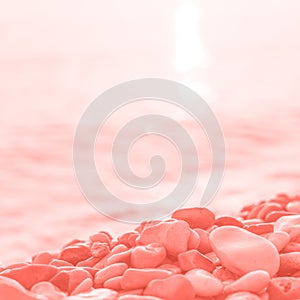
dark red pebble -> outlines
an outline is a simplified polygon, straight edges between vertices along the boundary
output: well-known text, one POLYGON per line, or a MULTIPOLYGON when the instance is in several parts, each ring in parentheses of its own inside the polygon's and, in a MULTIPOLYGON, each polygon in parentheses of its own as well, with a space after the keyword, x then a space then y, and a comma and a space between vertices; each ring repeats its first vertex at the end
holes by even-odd
POLYGON ((186 272, 192 269, 202 269, 206 271, 211 272, 214 270, 215 266, 213 262, 206 256, 200 253, 199 251, 195 250, 189 250, 178 255, 178 262, 181 269, 186 272))
POLYGON ((197 228, 207 229, 213 225, 215 221, 215 215, 210 210, 206 208, 193 207, 191 208, 186 208, 180 209, 176 211, 172 214, 172 218, 185 221, 189 224, 192 229, 197 228))
POLYGON ((87 259, 92 255, 91 250, 86 246, 81 245, 79 246, 70 246, 63 249, 60 254, 59 259, 64 260, 74 265, 75 265, 79 262, 87 259))
POLYGON ((54 276, 55 276, 58 270, 56 267, 48 265, 34 264, 36 265, 30 265, 18 268, 6 270, 1 273, 1 276, 4 276, 13 279, 17 281, 21 284, 27 289, 30 290, 33 285, 39 282, 44 281, 48 281, 54 276))
POLYGON ((220 227, 221 226, 233 226, 242 227, 245 225, 242 222, 237 219, 233 217, 227 216, 223 216, 216 218, 216 219, 214 224, 220 227))

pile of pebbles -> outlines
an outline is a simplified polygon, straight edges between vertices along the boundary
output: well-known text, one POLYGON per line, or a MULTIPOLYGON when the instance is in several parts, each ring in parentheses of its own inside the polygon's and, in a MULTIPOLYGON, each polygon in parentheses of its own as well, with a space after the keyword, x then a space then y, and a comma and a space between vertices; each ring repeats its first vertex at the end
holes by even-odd
POLYGON ((179 209, 173 213, 171 219, 163 221, 145 221, 134 230, 113 238, 107 231, 101 231, 90 236, 88 241, 74 240, 65 245, 59 252, 42 252, 33 256, 31 262, 17 263, 0 269, 0 300, 39 300, 84 299, 97 300, 101 299, 112 300, 194 300, 293 300, 300 299, 300 196, 290 197, 282 193, 272 199, 244 207, 238 216, 216 216, 209 209, 197 207, 179 209))

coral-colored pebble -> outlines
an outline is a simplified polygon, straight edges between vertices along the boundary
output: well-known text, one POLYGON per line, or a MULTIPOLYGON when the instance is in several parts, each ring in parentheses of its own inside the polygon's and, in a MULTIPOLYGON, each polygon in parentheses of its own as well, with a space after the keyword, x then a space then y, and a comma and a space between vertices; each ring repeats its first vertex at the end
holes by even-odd
POLYGON ((225 299, 226 300, 261 300, 259 296, 255 294, 248 292, 238 292, 227 296, 225 299))
POLYGON ((195 269, 191 270, 185 274, 186 278, 190 281, 195 291, 197 296, 209 297, 210 296, 216 296, 222 293, 223 289, 223 285, 221 281, 215 277, 210 273, 204 270, 198 269, 195 269))
POLYGON ((181 268, 179 266, 172 264, 164 264, 160 266, 157 268, 169 271, 173 273, 174 274, 181 274, 182 272, 181 268))
POLYGON ((68 291, 69 285, 70 276, 68 272, 66 271, 61 271, 55 275, 50 281, 51 283, 61 290, 61 291, 66 292, 68 291))
POLYGON ((132 251, 131 258, 131 266, 134 268, 152 268, 156 267, 162 263, 165 260, 166 256, 166 252, 165 247, 159 244, 153 243, 148 245, 135 247, 132 251))
POLYGON ((195 292, 193 287, 189 280, 183 275, 174 275, 168 278, 152 280, 148 285, 144 291, 144 295, 149 295, 158 297, 169 300, 193 300, 195 296, 195 292))
POLYGON ((277 249, 271 242, 264 238, 240 228, 232 226, 224 226, 216 229, 210 233, 210 237, 211 245, 214 251, 220 259, 221 263, 232 272, 241 275, 251 271, 260 270, 265 270, 272 276, 279 270, 279 255, 277 249))
POLYGON ((45 282, 40 282, 36 284, 31 288, 31 292, 45 297, 45 299, 50 300, 60 300, 65 299, 65 294, 58 290, 54 285, 49 282, 47 282, 43 281, 45 282))
POLYGON ((289 276, 299 271, 300 271, 300 252, 292 252, 288 253, 280 254, 280 267, 278 273, 279 276, 289 276))
POLYGON ((101 260, 99 257, 91 257, 87 259, 76 264, 76 266, 81 267, 92 267, 96 264, 101 260))
POLYGON ((91 247, 90 250, 91 250, 91 254, 94 258, 98 258, 100 259, 107 255, 110 251, 108 244, 100 242, 94 242, 91 247))
POLYGON ((105 281, 103 285, 105 289, 106 288, 107 288, 115 290, 121 290, 121 284, 122 276, 117 276, 113 278, 111 278, 105 281))
POLYGON ((122 277, 121 284, 122 289, 127 290, 131 290, 136 289, 145 288, 150 281, 156 279, 163 279, 173 274, 169 271, 161 269, 154 269, 150 268, 140 269, 136 269, 130 268, 125 271, 122 277))
POLYGON ((250 219, 244 220, 241 222, 245 225, 253 225, 260 224, 264 222, 264 220, 260 219, 256 219, 256 218, 254 219, 250 219))
POLYGON ((70 271, 69 272, 69 280, 68 293, 71 294, 77 287, 77 286, 87 278, 92 279, 92 278, 91 274, 87 271, 83 269, 79 268, 77 268, 70 271))
POLYGON ((198 249, 198 248, 200 244, 200 238, 197 232, 196 231, 191 229, 190 232, 190 234, 188 242, 188 247, 187 245, 188 250, 194 249, 198 249))
POLYGON ((213 275, 221 281, 223 281, 221 282, 231 280, 233 281, 237 279, 237 275, 233 273, 221 266, 218 266, 212 273, 213 275))
POLYGON ((198 250, 203 254, 205 254, 211 252, 212 250, 209 240, 209 233, 206 231, 202 229, 197 228, 193 230, 198 234, 200 239, 200 243, 198 247, 198 250))
POLYGON ((300 278, 288 277, 276 277, 278 278, 273 278, 270 282, 270 284, 268 290, 270 296, 270 300, 295 300, 300 299, 300 278))
POLYGON ((261 223, 263 224, 249 225, 245 225, 244 228, 245 229, 255 234, 259 235, 268 233, 273 232, 274 228, 274 225, 269 223, 261 223))
POLYGON ((237 280, 230 284, 225 286, 224 291, 226 294, 244 291, 256 293, 260 292, 265 288, 267 287, 270 281, 270 276, 268 272, 259 270, 257 271, 253 271, 248 273, 237 279, 237 280))
POLYGON ((55 259, 54 259, 48 264, 56 267, 69 266, 73 266, 72 264, 63 260, 55 259))
POLYGON ((236 218, 228 216, 221 216, 217 218, 216 219, 214 224, 220 227, 223 226, 233 226, 242 227, 244 226, 243 223, 236 218))
POLYGON ((266 216, 270 213, 274 211, 280 211, 282 210, 282 206, 280 204, 276 203, 266 203, 258 212, 256 217, 261 219, 265 219, 266 216))
POLYGON ((0 300, 38 300, 38 298, 33 294, 25 290, 26 291, 21 291, 21 290, 15 287, 4 283, 0 283, 0 300))
POLYGON ((123 275, 123 274, 127 268, 128 270, 128 265, 124 263, 117 263, 110 265, 102 269, 97 272, 94 278, 94 282, 97 287, 101 286, 105 281, 114 277, 123 275))
POLYGON ((300 243, 291 242, 287 244, 286 247, 283 248, 281 252, 283 253, 298 252, 296 251, 300 252, 300 243))
POLYGON ((187 250, 188 246, 188 243, 190 235, 190 229, 188 224, 184 221, 179 221, 175 220, 170 222, 162 222, 146 228, 141 232, 140 239, 141 244, 145 245, 153 243, 157 243, 164 246, 168 254, 176 256, 178 254, 187 250))
POLYGON ((279 218, 287 216, 292 216, 296 215, 296 214, 292 212, 280 211, 274 211, 266 215, 265 220, 267 222, 274 222, 278 220, 279 218))
POLYGON ((35 284, 42 281, 47 281, 51 279, 57 272, 58 271, 56 267, 47 265, 35 264, 33 265, 29 265, 24 267, 6 270, 0 274, 3 276, 7 276, 5 277, 11 278, 17 281, 21 284, 27 289, 29 289, 35 284))
POLYGON ((106 265, 108 265, 118 263, 125 263, 129 265, 130 265, 132 249, 128 249, 130 250, 126 250, 126 251, 114 254, 109 257, 108 257, 106 265))
POLYGON ((66 261, 74 265, 75 265, 79 262, 85 260, 91 256, 92 254, 90 249, 86 246, 81 245, 79 246, 70 246, 63 249, 60 254, 59 259, 66 261))
POLYGON ((109 245, 110 245, 110 243, 112 239, 112 237, 108 234, 104 232, 99 232, 90 236, 90 241, 95 242, 105 243, 109 245))
POLYGON ((287 232, 290 236, 292 242, 300 233, 300 215, 294 215, 292 216, 284 216, 279 219, 275 222, 274 229, 276 231, 283 231, 287 232))
POLYGON ((215 220, 215 215, 210 210, 206 208, 193 207, 191 208, 186 208, 180 209, 176 211, 172 214, 172 218, 179 220, 182 220, 187 222, 192 229, 197 228, 207 229, 213 225, 215 220))
POLYGON ((178 261, 180 268, 184 271, 188 271, 194 269, 202 269, 211 272, 213 271, 215 267, 213 262, 206 256, 200 253, 199 251, 195 250, 189 250, 178 255, 178 261))
POLYGON ((93 286, 93 282, 91 278, 87 278, 85 279, 81 282, 78 285, 72 292, 71 295, 75 295, 89 291, 90 291, 93 286))
POLYGON ((32 257, 32 263, 35 264, 49 264, 53 259, 52 255, 48 252, 41 252, 39 253, 38 253, 32 257))
POLYGON ((274 244, 278 251, 279 252, 284 248, 286 247, 290 240, 290 239, 289 235, 285 232, 281 231, 277 231, 277 232, 270 233, 265 236, 268 240, 274 244))

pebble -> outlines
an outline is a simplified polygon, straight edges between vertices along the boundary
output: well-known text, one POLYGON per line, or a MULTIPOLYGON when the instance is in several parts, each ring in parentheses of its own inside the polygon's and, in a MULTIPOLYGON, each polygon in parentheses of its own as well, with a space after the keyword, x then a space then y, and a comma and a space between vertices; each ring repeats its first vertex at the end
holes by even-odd
POLYGON ((279 255, 276 247, 271 242, 264 238, 240 228, 232 226, 224 226, 218 228, 211 232, 209 236, 212 248, 219 258, 223 266, 232 272, 243 276, 245 273, 257 270, 266 270, 272 277, 278 271, 280 262, 279 255))
POLYGON ((273 278, 270 282, 270 284, 268 290, 270 296, 270 300, 295 300, 300 299, 300 278, 290 277, 276 277, 278 278, 273 278))
POLYGON ((106 288, 114 290, 118 290, 117 291, 122 289, 121 284, 122 276, 117 276, 112 278, 111 278, 104 282, 103 287, 106 288))
POLYGON ((116 300, 117 298, 118 293, 115 291, 109 289, 103 288, 99 288, 101 289, 95 289, 87 293, 82 293, 75 296, 66 297, 66 299, 71 300, 112 300, 116 300))
POLYGON ((225 286, 224 291, 226 294, 244 291, 256 293, 260 292, 265 288, 267 287, 270 281, 270 276, 268 272, 259 270, 257 271, 253 271, 246 274, 242 276, 236 280, 232 283, 225 286))
POLYGON ((243 227, 244 225, 243 223, 236 218, 229 216, 223 216, 216 218, 216 219, 214 224, 218 226, 218 227, 225 226, 232 226, 243 227))
POLYGON ((37 298, 37 296, 27 291, 22 291, 19 289, 11 285, 3 283, 0 283, 0 300, 37 300, 41 299, 42 300, 46 299, 37 298))
POLYGON ((172 218, 179 220, 182 220, 187 222, 192 229, 197 228, 206 229, 214 225, 215 219, 215 215, 209 209, 205 208, 195 207, 191 207, 193 208, 186 208, 180 209, 176 211, 172 214, 172 218))
POLYGON ((72 264, 72 265, 76 265, 79 262, 85 260, 91 256, 92 255, 91 251, 88 247, 83 245, 78 245, 80 246, 69 246, 63 249, 60 254, 59 259, 62 260, 66 261, 72 264))
POLYGON ((168 300, 193 300, 195 296, 195 292, 193 287, 190 281, 183 275, 174 275, 170 277, 164 279, 160 279, 152 280, 147 286, 144 292, 144 295, 149 295, 154 296, 168 300))
POLYGON ((290 236, 292 242, 299 234, 300 236, 300 215, 293 215, 291 216, 285 216, 280 218, 275 222, 274 229, 276 231, 283 231, 287 232, 290 236))
POLYGON ((128 269, 128 265, 125 263, 117 263, 110 265, 102 269, 97 272, 94 278, 94 282, 96 286, 97 287, 101 287, 105 281, 114 277, 123 275, 124 271, 128 269))
POLYGON ((288 203, 286 207, 286 210, 292 212, 299 214, 300 214, 300 202, 298 199, 297 201, 293 201, 288 203))
POLYGON ((161 300, 161 298, 158 298, 153 296, 149 296, 135 295, 122 295, 122 296, 117 299, 120 300, 161 300))
POLYGON ((49 282, 44 281, 36 284, 31 288, 31 291, 32 293, 44 296, 47 300, 61 300, 65 299, 65 294, 58 290, 54 285, 49 282))
POLYGON ((132 251, 131 258, 131 266, 134 268, 154 268, 158 266, 165 260, 166 256, 166 252, 165 247, 161 245, 156 243, 152 243, 144 246, 139 246, 135 247, 132 251))
MULTIPOLYGON (((87 278, 85 279, 79 283, 77 287, 72 291, 71 295, 75 295, 86 292, 90 291, 93 286, 93 282, 91 278, 87 278)), ((55 300, 57 299, 52 299, 55 300)))
POLYGON ((55 275, 55 276, 49 281, 63 292, 67 292, 69 287, 69 283, 70 277, 69 273, 66 271, 61 271, 55 275))
POLYGON ((185 274, 186 277, 191 283, 197 296, 209 297, 210 296, 216 296, 222 293, 223 289, 223 285, 222 282, 210 273, 204 270, 200 269, 195 269, 191 270, 185 274))
POLYGON ((248 231, 258 235, 269 233, 270 233, 274 231, 274 225, 269 223, 260 223, 262 224, 258 224, 246 225, 245 224, 244 229, 248 230, 248 231))
POLYGON ((160 269, 150 268, 140 269, 128 268, 124 273, 122 277, 121 284, 122 289, 127 290, 145 288, 149 282, 155 279, 162 279, 172 275, 172 272, 166 270, 160 269))
POLYGON ((296 214, 292 212, 280 211, 275 211, 270 213, 265 217, 265 221, 268 222, 274 222, 278 220, 280 218, 286 216, 292 216, 296 214))
POLYGON ((201 269, 211 272, 213 271, 215 267, 212 261, 207 257, 196 250, 189 250, 178 255, 178 262, 180 267, 184 272, 189 271, 189 270, 198 268, 201 269))
POLYGON ((190 234, 188 242, 188 250, 194 249, 198 249, 198 248, 200 244, 200 236, 198 234, 195 230, 190 229, 190 234))
POLYGON ((30 290, 33 285, 39 282, 44 281, 49 281, 52 277, 56 275, 57 271, 58 271, 56 267, 47 265, 37 264, 33 264, 35 265, 28 265, 23 267, 12 269, 6 270, 1 273, 1 276, 4 276, 15 280, 19 282, 24 287, 29 290, 30 290))
POLYGON ((141 244, 145 245, 153 243, 157 243, 163 245, 169 255, 177 256, 181 252, 187 251, 188 247, 188 243, 190 235, 190 228, 187 222, 183 221, 179 221, 175 220, 170 222, 162 222, 146 228, 141 232, 140 236, 140 240, 141 244))
POLYGON ((198 250, 203 254, 205 254, 211 252, 212 250, 209 239, 209 233, 206 231, 205 230, 196 228, 196 229, 193 230, 198 234, 200 241, 200 245, 199 243, 198 250))
POLYGON ((270 233, 265 236, 270 242, 272 242, 279 252, 287 246, 290 240, 290 238, 289 234, 283 231, 278 231, 276 232, 270 233))
POLYGON ((225 299, 226 300, 261 300, 261 299, 258 295, 248 292, 238 292, 227 296, 225 299))
POLYGON ((278 273, 279 276, 289 276, 299 271, 300 271, 300 252, 292 252, 288 253, 280 254, 280 267, 278 273))

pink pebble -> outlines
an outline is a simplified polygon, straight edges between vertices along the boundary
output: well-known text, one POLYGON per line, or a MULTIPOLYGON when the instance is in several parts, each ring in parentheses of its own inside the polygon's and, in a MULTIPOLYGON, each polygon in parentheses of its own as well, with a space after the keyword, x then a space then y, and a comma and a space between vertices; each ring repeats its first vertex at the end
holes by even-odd
POLYGON ((261 299, 258 295, 248 292, 238 292, 227 296, 225 299, 226 300, 261 300, 261 299))
POLYGON ((274 211, 280 211, 282 210, 282 206, 280 204, 276 203, 272 203, 268 202, 270 203, 265 203, 263 207, 258 212, 256 217, 261 219, 265 219, 266 216, 270 213, 274 211))
POLYGON ((289 276, 299 271, 300 271, 300 252, 292 252, 288 253, 280 254, 280 267, 278 273, 279 276, 289 276))
POLYGON ((286 247, 283 248, 281 252, 284 253, 296 252, 300 252, 300 243, 291 242, 287 244, 286 247))
POLYGON ((32 263, 35 264, 48 264, 53 260, 53 256, 48 252, 41 252, 39 253, 38 253, 32 257, 32 263))
POLYGON ((268 290, 270 296, 270 300, 296 300, 300 299, 300 278, 288 277, 276 277, 278 278, 273 278, 270 282, 270 284, 268 290))
POLYGON ((166 257, 166 252, 165 247, 159 244, 153 243, 148 245, 135 247, 132 251, 131 258, 131 266, 134 268, 154 268, 161 264, 164 261, 166 257))
POLYGON ((237 275, 233 273, 221 266, 219 266, 214 270, 212 274, 221 281, 223 282, 225 281, 229 281, 229 280, 233 282, 233 281, 237 279, 238 277, 237 275))
POLYGON ((74 265, 66 261, 57 259, 53 259, 50 263, 49 265, 50 265, 57 267, 68 266, 72 266, 74 265))
POLYGON ((68 300, 88 300, 86 299, 93 300, 116 300, 118 295, 118 293, 117 292, 110 289, 102 288, 98 289, 94 289, 87 293, 82 293, 75 296, 71 296, 66 298, 68 300))
MULTIPOLYGON (((85 279, 81 282, 78 285, 73 291, 71 294, 72 295, 76 295, 82 293, 87 292, 91 290, 93 286, 93 282, 91 278, 87 278, 85 279)), ((55 300, 57 299, 52 299, 55 300)))
POLYGON ((107 258, 107 262, 106 265, 108 265, 118 263, 125 263, 129 265, 130 265, 132 249, 128 249, 130 250, 126 250, 126 251, 114 254, 107 258))
POLYGON ((153 296, 149 296, 135 295, 123 295, 118 298, 118 300, 161 300, 161 298, 158 298, 153 296))
POLYGON ((244 275, 245 273, 257 270, 265 270, 272 276, 278 272, 280 260, 278 252, 275 246, 268 240, 258 235, 251 233, 246 230, 232 226, 224 226, 216 229, 210 233, 210 240, 212 248, 219 258, 223 266, 230 270, 230 271, 239 275, 244 275))
POLYGON ((169 271, 161 269, 154 269, 150 268, 140 269, 136 269, 130 268, 125 271, 122 277, 121 284, 122 289, 127 290, 129 290, 145 288, 149 282, 155 279, 163 279, 173 274, 169 271))
POLYGON ((21 291, 21 290, 13 286, 5 284, 6 283, 0 283, 0 300, 38 300, 37 296, 32 293, 25 290, 26 291, 21 291))
POLYGON ((214 214, 208 209, 207 208, 193 207, 191 208, 186 208, 180 209, 176 211, 172 214, 172 218, 179 220, 182 220, 187 222, 192 229, 197 228, 206 229, 210 227, 214 224, 215 218, 214 214))
POLYGON ((199 251, 195 250, 189 250, 178 255, 178 262, 181 269, 186 272, 187 271, 194 269, 202 269, 211 272, 214 270, 215 266, 213 262, 206 256, 200 253, 199 251))
POLYGON ((190 234, 188 242, 188 250, 194 249, 198 249, 198 248, 200 244, 200 238, 198 234, 195 230, 190 229, 190 234))
POLYGON ((189 271, 185 274, 186 278, 190 281, 195 291, 197 296, 209 297, 210 296, 216 296, 222 293, 223 291, 223 285, 221 281, 215 277, 210 273, 204 270, 198 269, 194 269, 189 271))
POLYGON ((276 231, 283 231, 287 232, 290 236, 291 240, 292 241, 300 235, 300 215, 294 215, 292 216, 285 216, 280 218, 275 222, 274 229, 276 231))
POLYGON ((183 275, 174 275, 164 279, 160 279, 152 280, 147 286, 144 292, 144 295, 149 295, 154 296, 168 300, 193 300, 195 296, 195 292, 193 287, 189 280, 183 275))
POLYGON ((65 294, 58 290, 54 285, 49 282, 47 282, 43 281, 45 282, 40 282, 36 284, 31 288, 31 292, 32 292, 38 295, 43 296, 48 300, 60 300, 65 299, 65 294))
POLYGON ((175 220, 175 221, 166 222, 162 222, 146 228, 141 232, 140 239, 141 244, 145 245, 153 243, 157 243, 164 246, 168 254, 175 256, 180 253, 186 251, 188 247, 188 243, 190 236, 190 229, 188 224, 184 221, 179 221, 175 220))
POLYGON ((257 271, 253 271, 248 273, 237 279, 237 280, 230 284, 225 286, 224 291, 226 294, 244 291, 256 293, 260 292, 265 288, 267 287, 270 281, 270 276, 268 272, 259 270, 257 271))
POLYGON ((123 274, 127 268, 128 270, 128 265, 124 263, 117 263, 110 265, 102 269, 97 272, 94 278, 94 280, 96 287, 100 287, 106 281, 114 277, 123 275, 123 274))
POLYGON ((27 289, 29 289, 35 284, 42 281, 47 281, 51 279, 57 272, 58 271, 56 267, 47 265, 35 264, 34 265, 30 265, 23 267, 14 269, 6 270, 1 273, 1 275, 15 280, 19 282, 21 284, 27 289))
POLYGON ((277 232, 270 233, 265 236, 268 240, 274 244, 278 251, 279 252, 284 248, 286 247, 290 240, 290 239, 289 235, 285 232, 281 231, 277 231, 277 232))
POLYGON ((297 201, 293 201, 288 203, 286 207, 286 210, 290 212, 294 212, 295 213, 300 214, 300 202, 298 199, 297 201))
POLYGON ((97 242, 93 242, 93 243, 90 248, 92 257, 101 259, 102 258, 107 255, 110 251, 110 249, 107 243, 97 242))
POLYGON ((179 266, 172 264, 164 264, 160 266, 157 268, 169 271, 173 273, 174 274, 181 274, 182 272, 181 268, 179 266))
POLYGON ((103 285, 105 287, 103 288, 108 288, 114 290, 116 290, 117 291, 122 289, 121 284, 122 276, 117 276, 113 278, 111 278, 105 281, 103 285))
POLYGON ((68 272, 70 277, 69 276, 69 280, 68 293, 71 294, 77 287, 77 286, 87 278, 92 279, 92 278, 91 274, 87 271, 83 269, 79 268, 76 268, 68 272))

